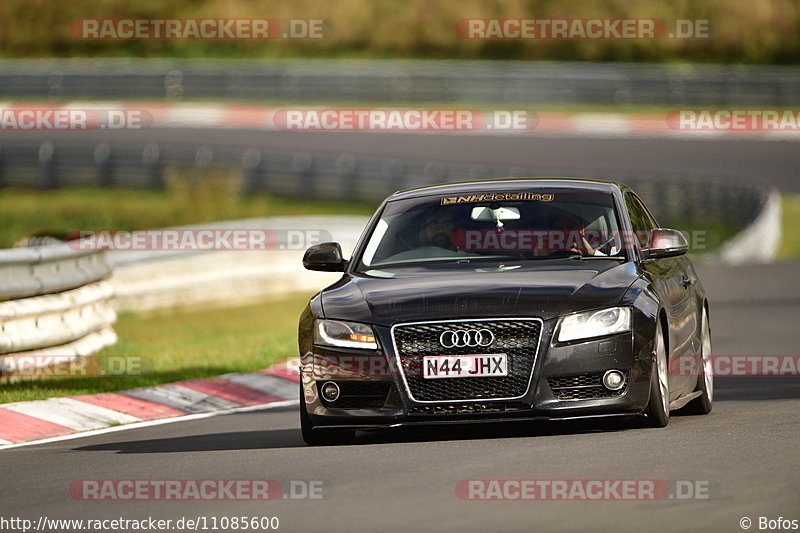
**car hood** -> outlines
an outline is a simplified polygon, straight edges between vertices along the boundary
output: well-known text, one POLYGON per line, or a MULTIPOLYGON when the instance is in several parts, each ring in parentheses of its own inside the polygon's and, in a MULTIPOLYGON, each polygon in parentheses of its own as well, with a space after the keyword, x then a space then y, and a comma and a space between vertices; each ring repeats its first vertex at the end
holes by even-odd
POLYGON ((630 262, 621 264, 615 261, 592 260, 588 261, 565 260, 543 264, 532 262, 517 265, 482 267, 471 265, 443 268, 434 266, 372 271, 357 275, 347 274, 338 282, 321 292, 322 306, 326 318, 349 320, 387 326, 402 322, 491 317, 540 317, 546 320, 560 315, 583 310, 616 305, 638 276, 635 265, 630 262))

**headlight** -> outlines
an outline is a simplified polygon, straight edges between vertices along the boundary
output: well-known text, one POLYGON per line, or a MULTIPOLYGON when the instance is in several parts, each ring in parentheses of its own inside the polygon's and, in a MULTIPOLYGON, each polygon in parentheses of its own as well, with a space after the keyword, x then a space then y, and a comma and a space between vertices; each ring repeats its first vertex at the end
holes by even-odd
POLYGON ((317 320, 315 324, 314 341, 315 344, 347 348, 370 349, 377 349, 378 347, 372 327, 365 324, 331 320, 317 320))
POLYGON ((631 310, 627 307, 616 307, 601 310, 578 313, 561 317, 558 338, 559 343, 573 340, 603 336, 631 330, 631 310))

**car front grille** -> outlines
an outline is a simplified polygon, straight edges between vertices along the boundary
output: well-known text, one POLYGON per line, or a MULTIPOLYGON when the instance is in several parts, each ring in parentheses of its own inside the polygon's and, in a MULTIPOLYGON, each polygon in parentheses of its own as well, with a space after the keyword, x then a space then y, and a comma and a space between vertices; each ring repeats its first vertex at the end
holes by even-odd
POLYGON ((413 400, 421 402, 449 402, 521 398, 526 392, 530 382, 541 334, 542 324, 541 319, 493 319, 444 322, 434 322, 398 325, 393 328, 392 333, 402 372, 413 400), (426 379, 421 376, 423 357, 432 355, 449 356, 475 354, 493 354, 506 353, 508 360, 508 375, 501 377, 478 377, 426 379), (445 348, 439 343, 442 332, 456 330, 477 330, 490 329, 495 339, 489 346, 445 348))
POLYGON ((581 400, 604 399, 617 397, 622 395, 627 389, 628 376, 626 376, 626 386, 619 390, 610 390, 604 387, 602 383, 602 373, 591 373, 566 377, 550 378, 547 380, 555 398, 559 400, 581 400))

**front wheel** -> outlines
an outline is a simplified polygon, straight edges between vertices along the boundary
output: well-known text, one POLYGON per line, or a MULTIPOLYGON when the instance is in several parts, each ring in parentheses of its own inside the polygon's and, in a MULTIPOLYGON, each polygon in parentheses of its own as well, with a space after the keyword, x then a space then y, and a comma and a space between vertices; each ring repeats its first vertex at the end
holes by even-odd
POLYGON ((704 415, 711 412, 713 404, 713 390, 714 386, 713 367, 711 351, 711 331, 705 306, 702 313, 701 336, 702 364, 700 368, 700 373, 698 377, 698 382, 695 390, 702 394, 690 402, 682 411, 688 414, 699 415, 704 415))
POLYGON ((655 360, 652 373, 649 402, 645 411, 646 419, 646 426, 656 428, 664 427, 668 425, 670 416, 669 399, 668 365, 666 347, 662 330, 661 321, 658 320, 654 341, 655 347, 655 360))
POLYGON ((353 442, 355 438, 355 431, 314 431, 314 427, 308 414, 303 391, 302 380, 300 386, 300 422, 302 437, 306 444, 313 446, 327 446, 341 444, 348 444, 353 442))

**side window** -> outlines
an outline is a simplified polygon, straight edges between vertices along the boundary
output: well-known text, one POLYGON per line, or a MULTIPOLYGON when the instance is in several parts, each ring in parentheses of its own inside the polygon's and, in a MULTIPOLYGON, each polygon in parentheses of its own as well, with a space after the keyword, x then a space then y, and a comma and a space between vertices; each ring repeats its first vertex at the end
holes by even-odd
POLYGON ((633 229, 642 247, 647 247, 650 230, 656 228, 656 223, 638 198, 630 192, 626 192, 624 197, 627 210, 628 211, 633 229))

